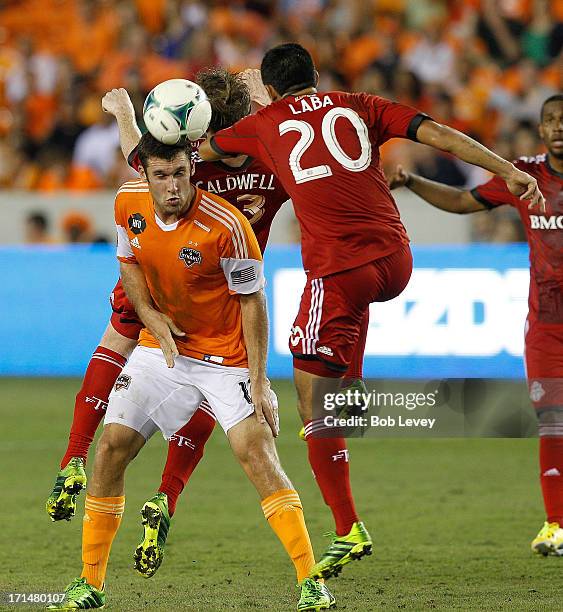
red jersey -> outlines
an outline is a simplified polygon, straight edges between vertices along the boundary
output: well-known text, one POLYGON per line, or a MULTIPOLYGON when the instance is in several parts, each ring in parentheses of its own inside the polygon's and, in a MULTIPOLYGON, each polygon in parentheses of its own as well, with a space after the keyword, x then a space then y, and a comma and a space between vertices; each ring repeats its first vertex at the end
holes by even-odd
POLYGON ((529 310, 530 318, 541 323, 554 324, 563 324, 563 174, 557 172, 550 166, 545 154, 530 158, 521 158, 514 163, 517 167, 536 178, 538 185, 546 200, 546 213, 542 214, 536 209, 528 210, 529 201, 523 201, 511 194, 503 180, 496 176, 486 183, 475 188, 471 193, 478 201, 488 208, 509 204, 517 209, 525 228, 530 251, 530 273, 529 310))
MULTIPOLYGON (((235 168, 221 162, 205 162, 194 152, 191 160, 194 167, 194 174, 192 178, 192 183, 204 190, 222 197, 244 214, 252 226, 262 252, 266 247, 273 219, 283 203, 290 199, 280 182, 270 169, 258 160, 250 158, 240 167, 235 168)), ((130 165, 138 172, 140 163, 135 149, 129 158, 130 165)))
POLYGON ((303 264, 307 273, 316 278, 359 266, 392 253, 409 241, 381 167, 378 147, 392 137, 415 138, 418 127, 427 116, 412 108, 373 95, 338 92, 325 92, 300 96, 288 96, 241 120, 231 127, 220 131, 211 138, 210 143, 219 154, 242 153, 261 160, 276 175, 291 198, 301 227, 303 264))

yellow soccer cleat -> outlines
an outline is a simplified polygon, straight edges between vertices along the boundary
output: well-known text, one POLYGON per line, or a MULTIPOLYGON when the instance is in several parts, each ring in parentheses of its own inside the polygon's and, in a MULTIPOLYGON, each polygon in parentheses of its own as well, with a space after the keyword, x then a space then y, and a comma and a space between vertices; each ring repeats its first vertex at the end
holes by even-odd
POLYGON ((531 546, 532 551, 543 556, 553 555, 558 556, 563 556, 563 529, 557 522, 551 523, 545 522, 535 539, 532 541, 531 546))
POLYGON ((77 457, 73 457, 65 467, 58 474, 53 489, 46 502, 46 511, 52 521, 66 520, 70 521, 75 514, 76 508, 76 498, 81 491, 86 488, 87 479, 84 467, 84 459, 77 457))
POLYGON ((338 536, 333 533, 326 534, 332 537, 331 543, 319 562, 311 570, 310 577, 314 579, 326 579, 338 576, 344 566, 354 560, 360 560, 363 556, 372 554, 372 549, 373 545, 371 537, 362 521, 353 524, 352 528, 348 534, 343 536, 338 536))

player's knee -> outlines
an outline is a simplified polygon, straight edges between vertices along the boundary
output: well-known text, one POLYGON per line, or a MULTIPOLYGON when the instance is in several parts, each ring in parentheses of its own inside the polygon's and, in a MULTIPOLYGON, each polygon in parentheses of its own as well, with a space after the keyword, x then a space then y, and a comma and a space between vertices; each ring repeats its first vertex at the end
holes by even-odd
POLYGON ((141 434, 127 428, 116 428, 111 425, 105 427, 101 437, 97 445, 97 454, 104 463, 118 464, 127 463, 133 459, 137 454, 142 446, 139 439, 141 434), (122 429, 128 430, 130 431, 122 431, 122 429))

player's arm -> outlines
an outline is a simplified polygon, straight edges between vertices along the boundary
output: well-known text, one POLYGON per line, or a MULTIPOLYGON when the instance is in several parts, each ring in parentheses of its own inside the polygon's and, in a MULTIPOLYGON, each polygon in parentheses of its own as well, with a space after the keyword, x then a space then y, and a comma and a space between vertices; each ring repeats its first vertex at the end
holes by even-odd
POLYGON ((442 184, 405 171, 401 166, 398 166, 396 171, 389 179, 389 186, 391 190, 404 186, 433 206, 444 211, 459 214, 466 214, 480 211, 487 210, 487 207, 476 199, 470 191, 442 184))
POLYGON ((219 131, 209 137, 202 143, 198 149, 198 153, 201 158, 206 161, 215 161, 244 154, 254 158, 260 159, 262 151, 259 145, 259 140, 256 127, 257 123, 257 115, 250 115, 241 119, 232 126, 219 131))
POLYGON ((267 422, 275 437, 278 433, 277 407, 274 405, 266 370, 269 331, 266 301, 263 289, 265 284, 262 255, 256 238, 248 220, 237 211, 232 233, 222 244, 220 262, 230 293, 239 296, 241 312, 243 338, 246 346, 251 389, 251 395, 256 415, 261 423, 267 422))
POLYGON ((119 130, 121 150, 126 160, 138 144, 141 138, 141 132, 136 122, 135 112, 130 98, 127 92, 124 88, 110 90, 102 97, 102 108, 104 112, 114 115, 117 121, 119 130))
POLYGON ((529 208, 538 205, 541 211, 545 211, 545 200, 537 184, 536 179, 499 156, 468 136, 454 129, 428 119, 421 122, 416 132, 417 141, 454 155, 465 162, 482 167, 503 179, 511 193, 517 196, 522 200, 530 200, 529 208))
POLYGON ((250 294, 240 295, 240 299, 243 334, 247 350, 252 399, 258 419, 262 423, 267 422, 276 437, 279 430, 276 408, 273 404, 270 389, 270 384, 266 374, 266 367, 268 348, 268 338, 269 334, 266 301, 263 289, 250 294))
POLYGON ((145 326, 158 342, 163 352, 168 367, 173 367, 175 358, 179 355, 177 347, 172 335, 185 336, 184 332, 180 330, 168 316, 155 309, 146 281, 141 265, 120 261, 120 273, 124 289, 137 314, 145 326))

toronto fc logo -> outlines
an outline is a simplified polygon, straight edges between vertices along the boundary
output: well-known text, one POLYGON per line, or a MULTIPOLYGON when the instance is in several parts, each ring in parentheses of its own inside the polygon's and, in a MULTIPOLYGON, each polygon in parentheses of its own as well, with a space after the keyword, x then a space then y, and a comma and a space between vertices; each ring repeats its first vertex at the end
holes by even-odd
POLYGON ((180 249, 179 255, 179 259, 183 260, 187 267, 189 268, 196 264, 201 264, 202 260, 201 252, 192 248, 184 247, 180 249))

